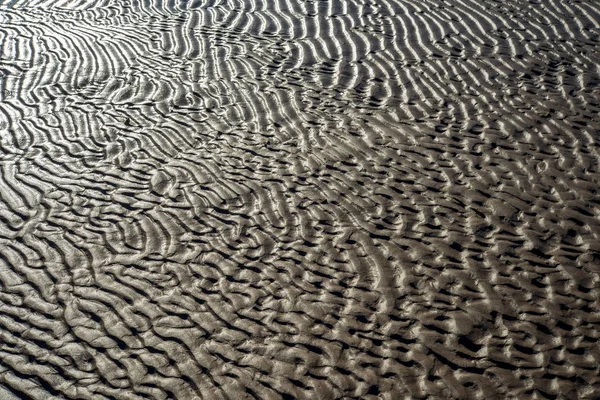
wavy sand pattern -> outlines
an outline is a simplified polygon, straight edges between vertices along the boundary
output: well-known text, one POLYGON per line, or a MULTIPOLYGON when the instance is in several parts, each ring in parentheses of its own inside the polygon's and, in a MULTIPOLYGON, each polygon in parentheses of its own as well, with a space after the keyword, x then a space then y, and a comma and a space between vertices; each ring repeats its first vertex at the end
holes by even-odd
POLYGON ((600 399, 600 169, 600 5, 597 1, 391 0, 372 1, 134 0, 2 0, 0 12, 0 398, 37 399, 428 399, 600 399))

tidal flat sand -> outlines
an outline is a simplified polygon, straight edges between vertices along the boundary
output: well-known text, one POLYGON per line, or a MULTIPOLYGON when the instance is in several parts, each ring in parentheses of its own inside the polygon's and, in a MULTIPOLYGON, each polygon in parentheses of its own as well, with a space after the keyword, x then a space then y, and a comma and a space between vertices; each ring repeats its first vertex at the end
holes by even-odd
POLYGON ((0 0, 0 399, 161 400, 274 399, 600 399, 600 2, 593 0, 505 1, 483 0, 263 0, 0 0))

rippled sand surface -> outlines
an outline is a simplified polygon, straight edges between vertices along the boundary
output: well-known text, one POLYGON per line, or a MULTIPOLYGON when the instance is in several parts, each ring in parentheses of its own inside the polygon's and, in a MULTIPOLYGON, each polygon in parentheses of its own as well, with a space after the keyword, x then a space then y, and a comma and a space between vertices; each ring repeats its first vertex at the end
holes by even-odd
POLYGON ((201 1, 163 0, 78 1, 0 0, 0 399, 378 399, 600 399, 600 147, 600 2, 592 0, 508 1, 479 0, 201 1))

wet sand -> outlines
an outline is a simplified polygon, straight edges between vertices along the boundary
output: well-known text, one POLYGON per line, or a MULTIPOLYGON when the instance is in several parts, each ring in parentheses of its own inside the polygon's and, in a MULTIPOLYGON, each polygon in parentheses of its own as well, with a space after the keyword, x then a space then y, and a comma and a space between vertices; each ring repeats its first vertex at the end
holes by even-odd
POLYGON ((0 0, 0 398, 41 399, 589 399, 600 399, 600 170, 600 3, 595 1, 391 0, 377 1, 184 1, 174 0, 70 1, 0 0))

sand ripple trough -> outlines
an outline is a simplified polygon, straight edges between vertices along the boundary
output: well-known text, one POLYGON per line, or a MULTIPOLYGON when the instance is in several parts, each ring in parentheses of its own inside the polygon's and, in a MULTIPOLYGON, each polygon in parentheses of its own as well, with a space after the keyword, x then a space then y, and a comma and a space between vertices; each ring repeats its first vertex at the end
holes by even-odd
POLYGON ((0 0, 0 398, 109 400, 119 399, 596 399, 600 398, 600 135, 600 5, 597 1, 391 0, 372 1, 212 0, 0 0))

